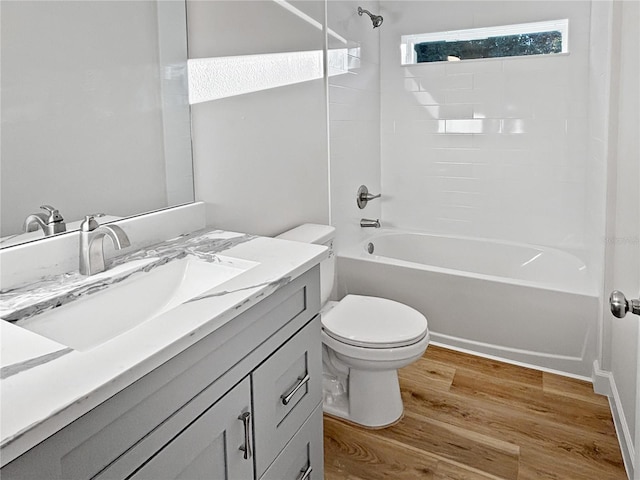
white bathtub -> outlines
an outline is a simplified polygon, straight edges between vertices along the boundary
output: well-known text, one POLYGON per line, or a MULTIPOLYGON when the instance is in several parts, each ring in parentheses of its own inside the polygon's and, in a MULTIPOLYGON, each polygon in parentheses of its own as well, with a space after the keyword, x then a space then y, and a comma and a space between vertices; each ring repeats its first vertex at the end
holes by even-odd
POLYGON ((585 263, 571 254, 554 249, 507 242, 386 230, 380 230, 365 242, 338 253, 338 293, 340 297, 348 293, 379 296, 396 300, 414 307, 427 317, 433 342, 544 369, 548 369, 590 379, 595 352, 595 339, 598 303, 597 291, 585 263), (374 246, 373 255, 367 252, 369 242, 374 246))

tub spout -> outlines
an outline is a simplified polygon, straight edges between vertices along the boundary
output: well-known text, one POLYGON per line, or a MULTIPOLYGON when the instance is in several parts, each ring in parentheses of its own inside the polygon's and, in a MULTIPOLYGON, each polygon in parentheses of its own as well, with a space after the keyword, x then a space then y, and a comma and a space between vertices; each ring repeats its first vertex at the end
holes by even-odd
POLYGON ((380 228, 380 224, 379 219, 374 220, 370 219, 363 218, 360 222, 360 226, 363 228, 380 228))

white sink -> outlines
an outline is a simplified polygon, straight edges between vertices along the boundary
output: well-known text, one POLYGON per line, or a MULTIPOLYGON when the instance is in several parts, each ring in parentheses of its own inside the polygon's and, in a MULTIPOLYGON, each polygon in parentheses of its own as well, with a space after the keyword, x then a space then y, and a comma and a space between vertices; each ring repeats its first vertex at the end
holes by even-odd
MULTIPOLYGON (((186 301, 196 297, 257 265, 259 263, 219 256, 220 263, 211 263, 190 256, 182 259, 171 261, 148 272, 136 272, 128 278, 62 306, 16 323, 21 327, 80 351, 88 350, 113 338, 180 305, 186 301)), ((92 282, 116 275, 124 275, 151 262, 155 259, 131 262, 87 279, 92 282)))

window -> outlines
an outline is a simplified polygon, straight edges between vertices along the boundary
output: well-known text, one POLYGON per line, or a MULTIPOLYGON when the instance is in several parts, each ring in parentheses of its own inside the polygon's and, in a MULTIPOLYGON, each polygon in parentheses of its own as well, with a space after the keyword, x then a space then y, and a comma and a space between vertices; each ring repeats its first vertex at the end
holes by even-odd
POLYGON ((452 31, 409 35, 402 36, 401 50, 402 56, 402 64, 407 64, 489 58, 568 53, 568 19, 552 21, 452 31))

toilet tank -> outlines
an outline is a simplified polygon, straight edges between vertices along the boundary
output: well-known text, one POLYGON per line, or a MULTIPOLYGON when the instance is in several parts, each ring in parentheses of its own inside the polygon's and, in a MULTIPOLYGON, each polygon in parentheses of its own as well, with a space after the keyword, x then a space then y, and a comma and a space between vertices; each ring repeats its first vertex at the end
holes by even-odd
POLYGON ((313 244, 326 245, 329 249, 329 257, 320 263, 321 272, 321 305, 324 305, 328 300, 334 285, 335 277, 335 256, 333 250, 333 241, 335 237, 335 228, 327 225, 313 224, 304 224, 287 231, 275 237, 275 238, 313 244))

